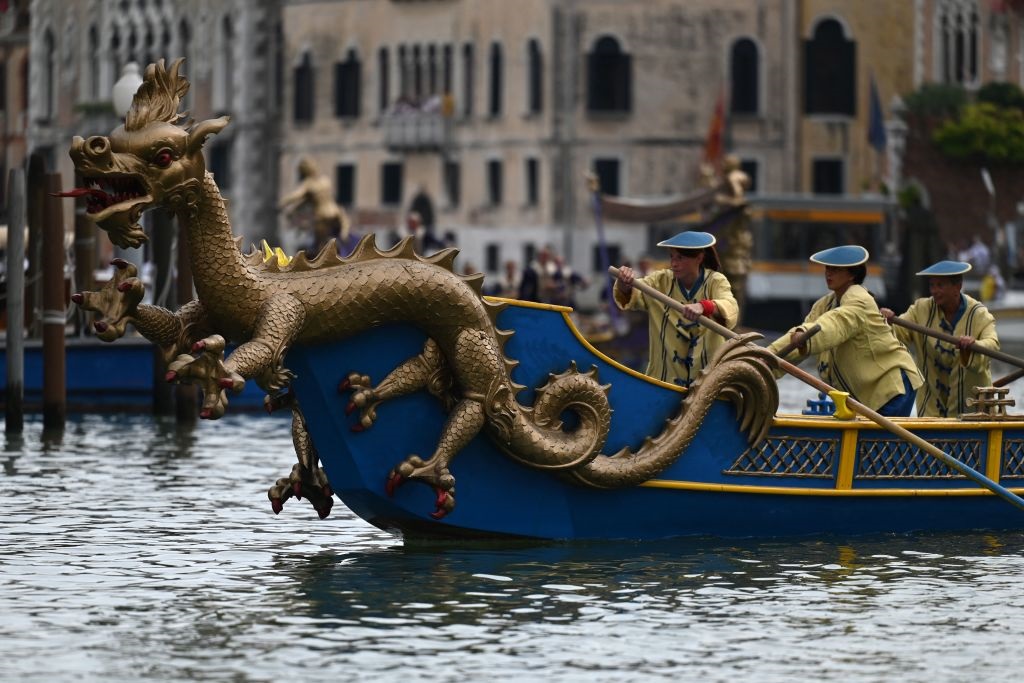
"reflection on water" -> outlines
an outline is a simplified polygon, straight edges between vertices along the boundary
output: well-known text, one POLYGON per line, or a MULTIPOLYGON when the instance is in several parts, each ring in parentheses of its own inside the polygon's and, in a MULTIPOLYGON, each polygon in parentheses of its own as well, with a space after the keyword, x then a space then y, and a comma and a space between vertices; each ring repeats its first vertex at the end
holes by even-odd
POLYGON ((1024 535, 933 535, 736 542, 704 539, 642 544, 407 546, 355 518, 339 504, 324 522, 305 504, 290 503, 279 517, 271 513, 265 489, 293 463, 287 420, 243 415, 181 429, 172 421, 106 416, 76 419, 60 438, 43 436, 37 422, 29 422, 25 438, 5 442, 3 482, 7 497, 0 530, 0 649, 5 679, 135 681, 408 680, 750 680, 921 681, 1008 677, 1024 630, 1024 594, 1018 589, 1024 570, 1024 535))

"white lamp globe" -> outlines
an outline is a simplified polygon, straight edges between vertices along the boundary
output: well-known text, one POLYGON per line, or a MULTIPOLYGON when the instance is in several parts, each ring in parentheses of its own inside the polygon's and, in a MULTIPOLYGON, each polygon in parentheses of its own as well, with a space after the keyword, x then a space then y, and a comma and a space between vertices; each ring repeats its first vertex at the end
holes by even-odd
POLYGON ((113 85, 112 96, 112 101, 115 111, 119 117, 124 118, 130 109, 134 97, 139 87, 143 82, 140 72, 139 64, 133 61, 124 65, 120 79, 113 85))

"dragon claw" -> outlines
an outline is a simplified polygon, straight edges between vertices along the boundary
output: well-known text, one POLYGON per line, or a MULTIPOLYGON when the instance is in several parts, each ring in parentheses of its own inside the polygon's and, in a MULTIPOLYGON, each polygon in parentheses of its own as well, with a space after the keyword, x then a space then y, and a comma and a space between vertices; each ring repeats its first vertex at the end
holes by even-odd
POLYGON ((199 355, 181 354, 169 364, 167 377, 174 373, 173 381, 182 381, 199 385, 204 396, 204 401, 200 416, 205 419, 217 419, 223 415, 227 406, 225 390, 240 391, 244 388, 245 380, 242 376, 230 369, 224 362, 224 339, 217 334, 205 339, 199 340, 192 345, 193 352, 199 355))
POLYGON ((288 476, 280 479, 268 490, 268 497, 275 514, 279 513, 288 499, 293 498, 300 499, 304 497, 312 506, 317 513, 320 519, 327 518, 333 506, 333 490, 327 482, 326 474, 318 466, 313 471, 296 462, 288 476))
POLYGON ((97 335, 102 341, 112 342, 126 333, 128 324, 134 321, 138 306, 144 297, 145 289, 143 283, 137 276, 137 268, 123 259, 119 265, 116 258, 113 264, 117 267, 111 278, 100 290, 75 292, 70 299, 83 310, 96 313, 98 318, 92 324, 97 335))
POLYGON ((344 393, 352 388, 352 384, 349 378, 346 377, 339 382, 337 389, 339 393, 344 393))
POLYGON ((448 492, 436 486, 437 497, 435 503, 435 510, 429 514, 434 520, 439 520, 446 516, 453 509, 455 504, 454 497, 448 492))
POLYGON ((346 406, 345 411, 345 415, 349 415, 356 410, 356 404, 351 400, 346 406))
POLYGON ((385 483, 385 491, 389 497, 393 497, 396 489, 407 481, 414 480, 430 486, 435 495, 434 504, 434 511, 429 515, 438 520, 450 513, 455 507, 455 480, 446 467, 440 466, 424 460, 413 453, 390 472, 385 483))
POLYGON ((398 473, 393 471, 388 477, 385 484, 385 491, 389 497, 393 497, 396 489, 404 482, 404 478, 398 473))

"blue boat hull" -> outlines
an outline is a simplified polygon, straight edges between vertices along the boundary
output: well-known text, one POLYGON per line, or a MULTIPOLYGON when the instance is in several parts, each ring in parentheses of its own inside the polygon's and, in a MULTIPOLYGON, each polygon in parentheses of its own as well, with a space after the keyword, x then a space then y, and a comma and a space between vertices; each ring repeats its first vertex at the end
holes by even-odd
MULTIPOLYGON (((70 338, 65 341, 65 381, 67 408, 69 412, 102 412, 107 411, 148 412, 153 409, 155 389, 162 379, 156 375, 156 350, 152 343, 140 337, 121 339, 114 343, 104 342, 94 337, 84 339, 70 338)), ((24 351, 24 408, 30 411, 41 410, 43 402, 43 347, 37 340, 26 343, 24 351)), ((241 393, 231 397, 231 410, 262 410, 264 393, 254 382, 249 382, 241 393)), ((0 385, 6 389, 8 383, 6 357, 6 349, 0 349, 0 385)))
MULTIPOLYGON (((613 490, 588 488, 510 460, 481 433, 451 463, 458 505, 442 520, 433 520, 434 494, 428 487, 408 482, 388 497, 384 484, 391 468, 412 453, 427 459, 434 451, 446 416, 439 402, 424 391, 381 404, 374 427, 354 433, 355 416, 344 415, 349 396, 338 391, 338 382, 355 370, 376 381, 423 348, 424 334, 409 325, 391 325, 330 345, 297 347, 289 353, 288 365, 296 374, 294 389, 323 465, 337 496, 355 513, 376 526, 414 537, 519 537, 549 539, 659 539, 684 536, 763 537, 821 534, 862 534, 927 530, 1024 529, 1024 513, 866 421, 844 422, 827 417, 778 417, 762 447, 753 451, 737 427, 734 407, 725 401, 716 402, 685 452, 655 479, 638 486, 613 490)), ((596 365, 600 382, 611 385, 608 396, 614 411, 605 454, 626 446, 637 449, 646 437, 661 433, 666 420, 678 412, 684 393, 618 365, 586 344, 574 329, 562 309, 512 304, 499 316, 499 328, 517 331, 506 347, 507 356, 520 361, 512 379, 528 387, 518 397, 525 406, 533 403, 533 388, 543 385, 550 373, 563 372, 573 360, 581 370, 596 365)), ((1010 488, 1024 484, 1024 422, 980 423, 908 419, 903 424, 1010 488)))

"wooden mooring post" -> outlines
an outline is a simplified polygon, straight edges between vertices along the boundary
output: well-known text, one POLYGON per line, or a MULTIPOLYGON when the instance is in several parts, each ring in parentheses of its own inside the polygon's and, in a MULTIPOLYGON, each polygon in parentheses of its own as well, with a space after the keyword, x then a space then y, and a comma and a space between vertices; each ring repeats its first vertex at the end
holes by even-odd
MULTIPOLYGON (((180 220, 174 220, 178 235, 176 296, 178 308, 193 299, 193 279, 189 257, 187 233, 182 227, 180 220)), ((198 388, 192 384, 177 384, 175 393, 176 401, 176 417, 178 422, 186 424, 197 421, 199 403, 198 398, 198 388)))
POLYGON ((17 168, 10 171, 7 195, 9 199, 6 265, 6 305, 7 315, 6 338, 6 361, 7 381, 5 401, 5 434, 22 434, 24 426, 24 310, 25 272, 24 268, 25 248, 24 232, 26 217, 25 177, 23 169, 17 168))
POLYGON ((66 322, 65 281, 65 232, 64 228, 62 198, 53 195, 62 191, 60 173, 46 174, 46 189, 43 214, 43 285, 42 289, 43 369, 43 430, 63 430, 66 419, 66 367, 65 344, 66 322))

